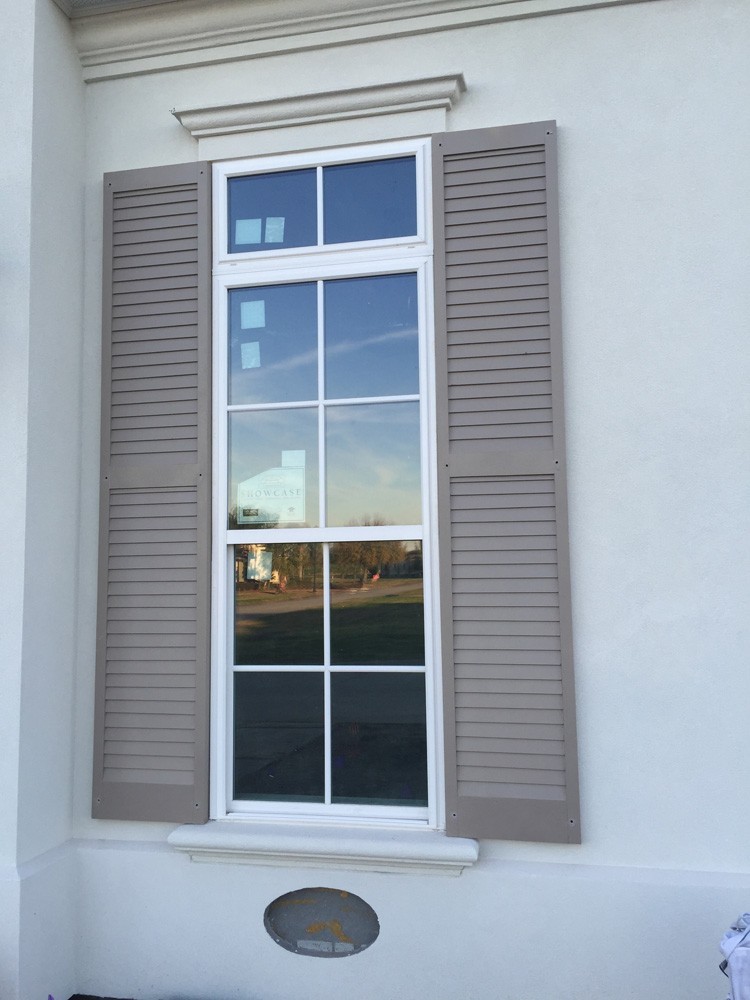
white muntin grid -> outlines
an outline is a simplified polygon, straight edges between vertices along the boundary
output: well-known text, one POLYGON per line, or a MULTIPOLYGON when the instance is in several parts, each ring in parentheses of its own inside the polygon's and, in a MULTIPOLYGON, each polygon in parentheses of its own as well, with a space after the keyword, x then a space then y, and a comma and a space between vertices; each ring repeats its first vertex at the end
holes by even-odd
MULTIPOLYGON (((439 684, 436 559, 434 416, 432 349, 431 227, 429 223, 429 164, 425 141, 364 147, 339 152, 218 164, 214 168, 215 257, 214 284, 214 493, 212 684, 212 818, 269 818, 319 822, 385 822, 395 826, 438 827, 442 825, 442 797, 437 794, 442 785, 439 684), (233 176, 335 162, 353 162, 414 154, 417 168, 417 213, 419 237, 322 247, 320 202, 318 247, 227 255, 226 178, 233 176), (336 672, 424 673, 426 703, 428 779, 428 807, 331 804, 330 713, 330 678, 336 672), (325 803, 233 800, 233 676, 238 669, 257 671, 323 673, 324 680, 325 768, 325 803), (423 560, 425 630, 425 666, 337 666, 330 663, 329 543, 361 540, 421 541, 423 560), (422 522, 418 525, 325 526, 325 417, 327 409, 369 404, 410 403, 419 405, 422 522), (325 280, 409 273, 415 275, 418 293, 420 394, 326 400, 324 382, 324 284, 325 280), (313 542, 323 545, 324 662, 322 666, 236 666, 233 662, 233 631, 234 545, 313 542), (228 529, 228 422, 231 413, 303 408, 317 408, 319 509, 321 526, 312 528, 228 529), (228 298, 232 288, 317 282, 318 340, 318 398, 290 403, 228 404, 227 397, 228 298)), ((318 169, 318 199, 322 195, 321 173, 318 169)))

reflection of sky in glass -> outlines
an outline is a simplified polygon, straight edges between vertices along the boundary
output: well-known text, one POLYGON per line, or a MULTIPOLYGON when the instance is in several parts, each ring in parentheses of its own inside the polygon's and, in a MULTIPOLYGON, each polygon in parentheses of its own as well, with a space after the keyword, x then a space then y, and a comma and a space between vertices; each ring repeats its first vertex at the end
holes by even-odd
POLYGON ((228 182, 228 251, 232 253, 280 249, 289 247, 312 246, 317 243, 316 172, 314 168, 230 178, 228 182))
POLYGON ((417 524, 421 522, 419 406, 415 403, 391 403, 327 407, 326 447, 328 504, 327 524, 332 525, 345 525, 368 518, 399 524, 417 524))
POLYGON ((418 345, 417 283, 415 274, 402 274, 329 281, 325 284, 326 395, 330 398, 412 394, 419 392, 418 345))
POLYGON ((411 156, 385 160, 328 166, 323 168, 324 204, 324 243, 333 243, 391 238, 417 234, 415 157, 411 156))
POLYGON ((230 325, 229 364, 229 404, 308 400, 317 398, 317 296, 315 283, 307 283, 230 290, 229 295, 230 325))
POLYGON ((310 526, 318 526, 318 471, 317 410, 312 408, 233 413, 229 415, 229 446, 230 462, 229 485, 229 527, 310 526), (284 465, 282 451, 304 452, 304 517, 294 522, 285 521, 285 497, 279 493, 294 477, 292 473, 276 473, 257 483, 258 498, 252 507, 260 512, 255 523, 237 524, 238 484, 284 465), (263 521, 264 511, 268 519, 263 521))

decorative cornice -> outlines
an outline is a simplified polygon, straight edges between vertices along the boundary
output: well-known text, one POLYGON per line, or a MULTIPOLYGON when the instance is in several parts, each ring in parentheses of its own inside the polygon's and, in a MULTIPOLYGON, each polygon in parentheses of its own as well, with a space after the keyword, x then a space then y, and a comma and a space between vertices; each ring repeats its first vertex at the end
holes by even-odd
POLYGON ((154 5, 167 2, 182 2, 182 0, 53 0, 73 18, 84 17, 101 13, 154 5))
POLYGON ((185 110, 173 110, 174 117, 196 138, 333 121, 352 118, 439 108, 450 110, 466 89, 463 73, 335 91, 322 92, 272 100, 185 110))
POLYGON ((166 0, 129 10, 108 11, 76 17, 73 22, 76 41, 86 80, 106 79, 331 46, 518 19, 636 3, 652 3, 660 0, 294 0, 288 3, 271 0, 187 0, 166 0))

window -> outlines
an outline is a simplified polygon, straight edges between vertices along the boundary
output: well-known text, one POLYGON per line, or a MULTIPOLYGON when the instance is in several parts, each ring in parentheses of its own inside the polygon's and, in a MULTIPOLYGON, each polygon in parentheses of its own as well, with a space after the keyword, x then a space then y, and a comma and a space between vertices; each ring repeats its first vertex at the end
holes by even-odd
POLYGON ((105 180, 102 504, 94 780, 94 816, 201 823, 209 817, 208 746, 212 531, 216 540, 216 603, 227 624, 220 659, 226 690, 209 704, 214 731, 231 733, 240 753, 221 762, 236 811, 270 809, 429 822, 455 835, 574 842, 579 839, 566 518, 554 123, 540 123, 433 136, 431 188, 417 166, 413 191, 373 213, 385 190, 413 190, 403 180, 420 161, 420 143, 267 162, 262 169, 228 168, 214 290, 222 356, 216 360, 220 441, 214 457, 216 493, 211 514, 211 166, 195 163, 108 175, 105 180), (419 701, 431 683, 442 698, 445 778, 424 801, 422 718, 419 701), (424 565, 425 622, 439 600, 441 684, 430 674, 432 628, 424 627, 425 658, 418 656, 419 557, 424 565), (364 451, 399 488, 380 494, 376 508, 356 458, 364 451), (389 623, 381 603, 356 603, 387 588, 410 599, 389 623), (273 771, 253 740, 262 727, 280 748, 281 772, 273 771), (406 643, 351 643, 352 621, 372 635, 385 628, 406 643), (384 739, 383 728, 402 726, 400 740, 384 739), (359 351, 351 351, 347 330, 358 329, 359 351), (301 735, 299 753, 289 743, 292 724, 301 735), (434 267, 429 266, 429 230, 434 230, 434 267), (416 322, 420 377, 414 382, 416 322), (235 724, 226 707, 233 696, 238 707, 235 724), (434 312, 434 351, 426 334, 434 312), (247 629, 263 636, 248 648, 247 629))
POLYGON ((216 801, 217 814, 373 817, 426 822, 434 812, 434 760, 427 757, 433 744, 434 652, 431 630, 432 578, 422 570, 431 565, 429 469, 435 462, 426 368, 432 341, 428 327, 431 247, 425 225, 427 190, 425 142, 335 152, 214 165, 215 463, 216 697, 227 704, 225 796, 216 801))

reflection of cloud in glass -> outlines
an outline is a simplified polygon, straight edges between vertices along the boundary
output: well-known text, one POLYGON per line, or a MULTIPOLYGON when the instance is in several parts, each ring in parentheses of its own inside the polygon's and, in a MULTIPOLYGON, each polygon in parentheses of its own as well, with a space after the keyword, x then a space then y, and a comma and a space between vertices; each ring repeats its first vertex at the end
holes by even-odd
POLYGON ((413 338, 417 336, 417 329, 413 327, 404 328, 349 341, 343 341, 331 346, 326 353, 329 355, 338 355, 343 354, 361 347, 372 346, 400 340, 413 338))
POLYGON ((317 350, 313 350, 291 356, 278 362, 265 365, 265 372, 270 374, 283 373, 287 373, 299 368, 309 365, 317 361, 317 350))
POLYGON ((418 403, 379 404, 332 407, 327 408, 327 456, 328 524, 341 525, 365 518, 379 518, 395 524, 417 524, 421 522, 419 412, 418 403))
POLYGON ((359 396, 373 396, 410 394, 418 392, 419 377, 418 318, 418 302, 416 274, 406 273, 332 280, 325 285, 326 390, 329 397, 348 398, 359 396))
POLYGON ((255 402, 276 402, 316 398, 317 392, 317 286, 313 281, 288 285, 270 285, 230 290, 231 341, 230 346, 230 399, 232 403, 255 402), (243 309, 259 322, 243 323, 243 309), (254 364, 246 364, 245 352, 250 349, 254 364))
MULTIPOLYGON (((415 338, 418 332, 414 327, 371 336, 358 340, 343 341, 327 349, 326 354, 327 358, 343 355, 360 350, 364 347, 372 347, 415 338)), ((292 356, 280 361, 265 365, 264 372, 272 374, 289 372, 317 361, 317 350, 312 350, 292 356)))

